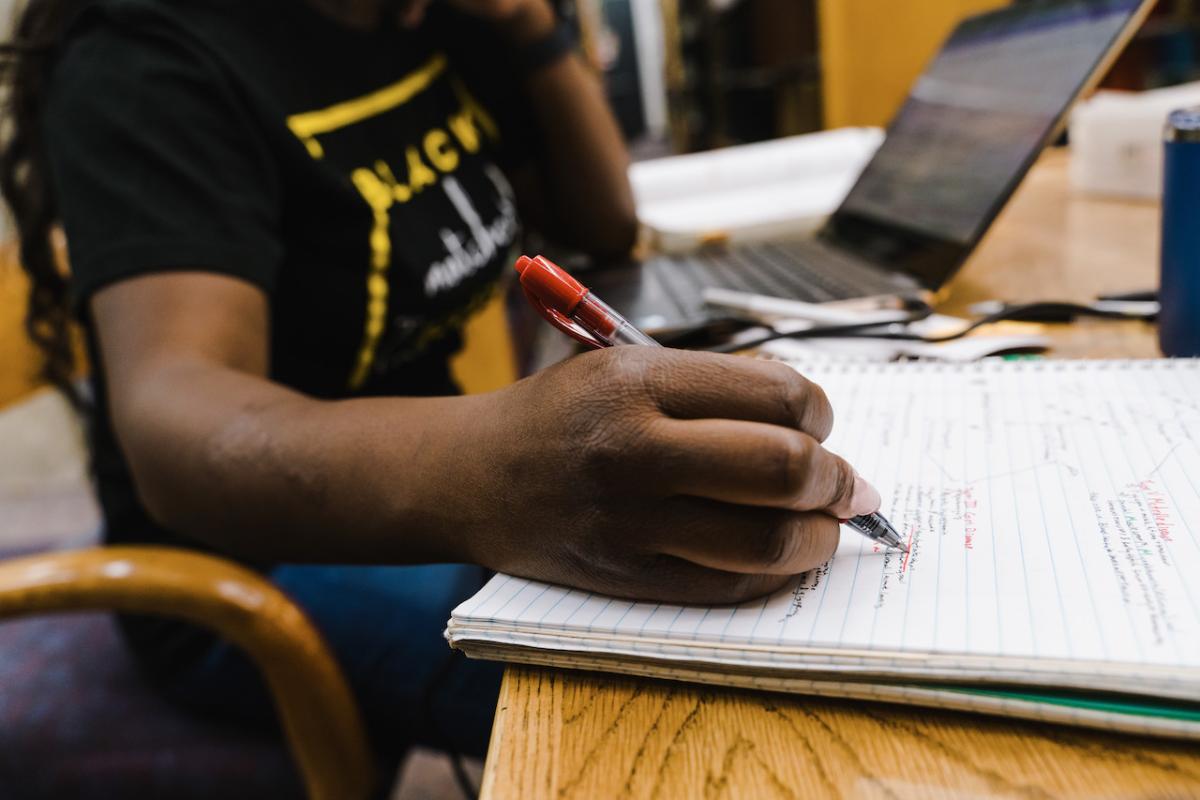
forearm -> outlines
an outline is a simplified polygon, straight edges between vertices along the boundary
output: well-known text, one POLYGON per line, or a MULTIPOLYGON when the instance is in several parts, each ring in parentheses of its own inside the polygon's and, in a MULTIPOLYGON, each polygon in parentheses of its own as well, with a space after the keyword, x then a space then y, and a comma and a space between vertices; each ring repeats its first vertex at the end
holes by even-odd
MULTIPOLYGON (((637 234, 636 212, 627 173, 628 157, 622 136, 606 100, 600 79, 573 53, 528 75, 526 86, 543 140, 539 165, 547 212, 554 227, 572 243, 603 257, 620 257, 630 252, 637 234)), ((530 11, 520 27, 510 28, 508 37, 518 44, 546 34, 553 24, 553 18, 546 19, 540 11, 530 11)))
POLYGON ((235 555, 270 561, 397 562, 469 561, 473 555, 469 536, 484 525, 485 510, 463 487, 479 485, 478 421, 484 413, 485 398, 314 400, 257 376, 201 363, 184 362, 162 367, 139 385, 116 424, 143 502, 159 523, 235 555))

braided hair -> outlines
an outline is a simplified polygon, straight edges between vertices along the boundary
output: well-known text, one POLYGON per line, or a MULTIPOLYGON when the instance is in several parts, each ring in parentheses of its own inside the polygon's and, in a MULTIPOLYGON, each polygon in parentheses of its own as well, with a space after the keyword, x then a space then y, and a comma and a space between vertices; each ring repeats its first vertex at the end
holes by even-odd
POLYGON ((42 128, 42 117, 52 65, 67 28, 88 0, 28 0, 17 17, 12 40, 0 44, 0 84, 7 107, 0 123, 0 192, 11 210, 19 240, 20 263, 30 279, 30 296, 25 325, 28 335, 44 354, 41 376, 63 392, 79 408, 83 400, 73 380, 75 368, 67 271, 57 256, 56 244, 58 213, 42 128))

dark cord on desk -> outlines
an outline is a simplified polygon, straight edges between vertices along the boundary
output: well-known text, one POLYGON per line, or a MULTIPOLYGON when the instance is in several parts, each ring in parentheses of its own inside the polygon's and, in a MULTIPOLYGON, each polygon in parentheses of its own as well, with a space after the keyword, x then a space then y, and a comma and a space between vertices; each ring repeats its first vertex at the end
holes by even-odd
POLYGON ((924 304, 905 319, 883 323, 859 323, 817 327, 787 332, 775 331, 753 339, 703 348, 711 352, 728 353, 751 349, 773 341, 784 339, 865 338, 938 344, 954 341, 965 337, 984 326, 1003 321, 1031 321, 1064 314, 1112 319, 1145 319, 1120 312, 1099 310, 1086 305, 1064 302, 1037 302, 1009 306, 995 313, 982 317, 953 333, 932 336, 907 332, 903 327, 928 318, 934 310, 924 304))

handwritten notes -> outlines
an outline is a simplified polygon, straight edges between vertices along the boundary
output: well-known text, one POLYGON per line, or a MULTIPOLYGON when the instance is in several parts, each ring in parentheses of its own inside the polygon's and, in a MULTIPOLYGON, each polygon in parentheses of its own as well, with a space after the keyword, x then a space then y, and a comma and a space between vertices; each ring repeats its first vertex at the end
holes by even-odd
POLYGON ((837 413, 835 432, 827 444, 871 479, 884 495, 884 511, 910 542, 910 553, 888 552, 847 530, 833 560, 775 595, 734 607, 688 607, 623 601, 500 575, 455 611, 447 634, 453 642, 504 642, 534 648, 783 670, 814 670, 977 679, 1196 697, 1200 690, 1200 368, 1193 362, 1141 362, 1020 362, 1003 364, 821 366, 805 373, 825 388, 837 413))

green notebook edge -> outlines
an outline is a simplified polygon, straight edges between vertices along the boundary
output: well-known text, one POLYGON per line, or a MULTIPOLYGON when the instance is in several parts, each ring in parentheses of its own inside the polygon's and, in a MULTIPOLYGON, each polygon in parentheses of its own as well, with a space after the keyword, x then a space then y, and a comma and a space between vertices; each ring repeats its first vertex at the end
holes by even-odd
POLYGON ((967 695, 984 696, 1065 707, 1135 716, 1152 717, 1196 723, 1200 723, 1200 707, 1190 708, 1161 702, 1092 697, 1054 693, 1046 693, 943 685, 935 688, 944 691, 967 695))

